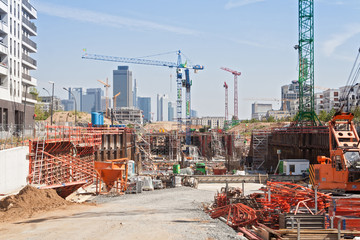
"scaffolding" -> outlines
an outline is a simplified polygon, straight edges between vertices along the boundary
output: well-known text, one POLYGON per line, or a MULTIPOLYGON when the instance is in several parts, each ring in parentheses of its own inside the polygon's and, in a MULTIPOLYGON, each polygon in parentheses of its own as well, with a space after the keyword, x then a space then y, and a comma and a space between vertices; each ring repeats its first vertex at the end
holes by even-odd
POLYGON ((254 130, 252 134, 252 147, 253 153, 252 151, 253 156, 252 167, 253 170, 259 170, 265 162, 268 150, 268 138, 271 133, 271 131, 258 130, 254 130))

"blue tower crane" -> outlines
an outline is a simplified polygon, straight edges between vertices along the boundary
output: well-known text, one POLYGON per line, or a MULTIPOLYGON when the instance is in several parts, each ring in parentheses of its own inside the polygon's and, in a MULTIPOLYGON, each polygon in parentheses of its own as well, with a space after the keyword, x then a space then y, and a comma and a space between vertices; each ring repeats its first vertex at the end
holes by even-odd
MULTIPOLYGON (((191 95, 190 89, 191 87, 191 82, 189 73, 189 69, 193 69, 195 73, 205 68, 201 65, 190 65, 185 62, 183 65, 181 57, 181 52, 179 49, 177 52, 178 57, 176 62, 161 61, 157 60, 152 60, 140 58, 134 58, 118 57, 101 55, 95 54, 90 54, 86 53, 81 57, 84 59, 88 59, 104 61, 120 62, 138 64, 158 66, 162 66, 172 68, 176 68, 177 82, 177 113, 178 129, 180 133, 182 126, 182 87, 184 86, 186 89, 186 145, 191 145, 191 134, 190 130, 191 118, 191 101, 190 103, 191 95), (185 69, 185 81, 183 78, 183 69, 185 69)), ((177 147, 177 153, 180 154, 180 138, 178 138, 177 147)))

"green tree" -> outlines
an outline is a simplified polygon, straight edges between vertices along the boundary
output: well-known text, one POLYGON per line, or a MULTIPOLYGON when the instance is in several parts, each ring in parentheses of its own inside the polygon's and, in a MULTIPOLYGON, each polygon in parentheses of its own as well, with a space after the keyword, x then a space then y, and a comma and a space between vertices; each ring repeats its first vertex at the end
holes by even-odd
POLYGON ((275 120, 274 116, 270 116, 267 118, 267 122, 275 122, 275 120))
POLYGON ((318 116, 319 120, 323 122, 326 121, 327 117, 328 117, 328 113, 324 110, 321 110, 318 116))

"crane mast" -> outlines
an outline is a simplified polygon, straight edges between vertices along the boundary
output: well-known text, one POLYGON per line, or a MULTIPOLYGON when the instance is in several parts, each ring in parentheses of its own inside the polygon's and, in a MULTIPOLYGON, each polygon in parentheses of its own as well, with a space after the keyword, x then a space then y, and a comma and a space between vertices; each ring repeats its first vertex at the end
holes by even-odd
POLYGON ((225 81, 223 86, 225 89, 225 121, 229 120, 228 119, 228 86, 226 82, 225 81))
POLYGON ((295 49, 298 50, 299 72, 298 80, 299 84, 299 112, 297 116, 296 121, 299 125, 316 125, 319 121, 315 113, 314 104, 314 0, 299 0, 299 17, 298 21, 299 27, 298 45, 295 46, 295 49))
POLYGON ((241 75, 241 72, 238 72, 234 70, 228 68, 222 67, 221 68, 222 70, 227 71, 233 74, 234 76, 234 116, 235 120, 238 120, 238 89, 237 85, 238 81, 237 82, 237 77, 241 75))

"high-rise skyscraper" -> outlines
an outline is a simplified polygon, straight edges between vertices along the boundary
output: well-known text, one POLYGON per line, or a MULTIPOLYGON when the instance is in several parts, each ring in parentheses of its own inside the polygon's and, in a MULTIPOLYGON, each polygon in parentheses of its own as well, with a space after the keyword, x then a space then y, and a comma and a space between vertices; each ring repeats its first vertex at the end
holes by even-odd
POLYGON ((137 97, 137 82, 135 78, 134 80, 134 84, 133 99, 133 106, 137 108, 139 107, 137 101, 138 100, 137 97))
POLYGON ((138 103, 138 108, 143 111, 144 121, 148 122, 151 121, 151 98, 149 97, 138 97, 137 101, 138 103))
POLYGON ((128 66, 118 66, 118 69, 113 71, 113 95, 115 95, 119 92, 121 92, 121 94, 117 97, 116 102, 116 106, 117 108, 124 107, 132 107, 133 105, 133 99, 132 76, 132 72, 130 71, 128 66))
POLYGON ((93 112, 100 112, 102 109, 101 103, 102 89, 100 88, 90 88, 86 90, 86 94, 84 95, 83 96, 82 107, 82 111, 90 113, 93 112))
POLYGON ((168 104, 168 121, 174 121, 174 107, 173 103, 169 101, 168 104))
POLYGON ((2 0, 0 3, 0 90, 0 125, 15 124, 21 125, 22 124, 31 124, 34 122, 34 112, 36 100, 34 95, 30 93, 32 87, 36 87, 38 81, 32 76, 31 71, 37 69, 37 62, 29 55, 37 52, 37 44, 32 40, 34 36, 37 36, 37 28, 33 21, 37 19, 37 10, 30 4, 28 0, 16 0, 6 1, 2 0))
POLYGON ((163 95, 157 94, 157 121, 164 121, 163 112, 164 114, 164 102, 165 96, 163 95))
POLYGON ((68 98, 70 100, 74 99, 75 96, 76 110, 78 111, 82 111, 83 101, 83 89, 81 88, 73 88, 69 87, 68 98), (72 93, 72 94, 70 93, 71 91, 72 93))

